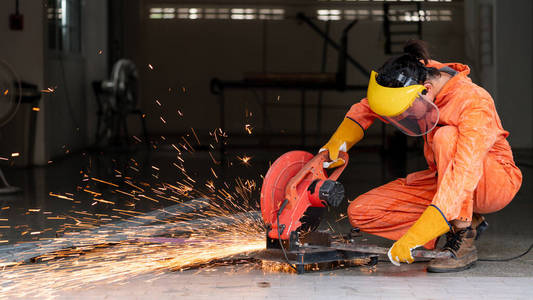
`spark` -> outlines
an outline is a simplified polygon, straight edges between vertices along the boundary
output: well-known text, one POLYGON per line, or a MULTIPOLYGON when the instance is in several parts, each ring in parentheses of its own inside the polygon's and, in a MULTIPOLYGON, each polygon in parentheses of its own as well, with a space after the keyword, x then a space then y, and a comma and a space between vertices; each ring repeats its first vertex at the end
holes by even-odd
POLYGON ((154 67, 150 64, 148 64, 148 68, 151 70, 154 70, 154 67))
POLYGON ((64 220, 68 218, 56 216, 54 217, 47 217, 47 219, 52 220, 64 220))
MULTIPOLYGON (((255 180, 237 178, 234 182, 198 181, 187 174, 182 156, 183 150, 194 152, 191 137, 200 145, 196 132, 191 128, 192 133, 182 137, 180 142, 171 145, 177 152, 176 162, 172 164, 181 177, 171 182, 156 183, 136 181, 130 170, 145 169, 150 166, 159 172, 159 167, 129 159, 123 172, 112 172, 113 183, 108 181, 92 177, 89 171, 80 172, 81 182, 73 193, 49 193, 49 196, 80 203, 84 200, 86 206, 76 206, 67 212, 55 212, 45 218, 57 221, 59 238, 52 239, 53 243, 64 241, 77 241, 70 248, 40 255, 34 259, 37 264, 22 264, 18 262, 0 262, 3 266, 12 265, 0 271, 0 298, 15 297, 23 298, 34 297, 47 299, 56 297, 59 291, 88 288, 96 284, 115 283, 119 284, 141 274, 151 274, 155 277, 169 270, 179 271, 200 266, 212 266, 214 261, 253 251, 262 250, 265 246, 264 226, 252 203, 252 193, 258 189, 255 180), (161 219, 136 210, 136 204, 163 205, 169 201, 189 206, 184 199, 209 199, 209 206, 201 211, 173 214, 171 218, 161 219), (98 203, 113 205, 107 214, 94 213, 98 207, 90 207, 98 203), (111 189, 100 192, 91 191, 100 183, 110 185, 111 189), (107 193, 111 193, 118 202, 107 200, 107 193), (115 236, 124 237, 124 240, 109 242, 115 236), (120 183, 115 180, 117 173, 122 178, 120 183), (162 234, 171 238, 162 238, 162 234), (45 277, 52 280, 41 280, 45 277)), ((16 230, 25 238, 42 241, 45 245, 49 241, 43 237, 53 229, 33 228, 29 226, 23 226, 16 230)), ((228 135, 220 127, 209 133, 216 140, 224 143, 228 135)), ((244 155, 239 160, 249 165, 251 157, 244 155)), ((214 169, 210 168, 214 178, 219 178, 214 169)), ((217 163, 210 152, 212 162, 217 163)))
POLYGON ((91 180, 106 184, 111 186, 118 187, 120 187, 116 184, 112 183, 99 179, 93 177, 92 179, 91 177, 91 180))
POLYGON ((183 117, 183 112, 182 114, 181 110, 178 109, 177 112, 180 117, 183 117))
POLYGON ((98 50, 97 54, 100 55, 104 54, 103 53, 103 50, 98 50))
POLYGON ((114 202, 102 199, 95 198, 92 200, 99 202, 109 204, 113 204, 114 206, 115 202, 114 202))
POLYGON ((253 127, 249 124, 245 124, 245 130, 250 136, 252 133, 253 127))
POLYGON ((191 130, 196 140, 198 145, 199 145, 201 144, 199 139, 194 129, 194 128, 191 127, 191 130))
POLYGON ((131 186, 141 192, 145 192, 145 190, 134 184, 128 180, 125 180, 127 181, 123 181, 127 184, 131 186))
POLYGON ((87 189, 83 189, 83 191, 93 195, 94 196, 100 196, 103 194, 101 193, 95 192, 87 189))
POLYGON ((160 119, 165 125, 167 123, 165 119, 161 116, 160 115, 160 119))
POLYGON ((219 178, 218 177, 214 170, 212 169, 214 168, 210 168, 210 169, 212 173, 215 177, 215 178, 219 178))
POLYGON ((155 100, 155 101, 157 105, 161 107, 162 105, 158 99, 155 100))
POLYGON ((41 110, 40 109, 39 107, 32 107, 32 110, 37 112, 41 110))
POLYGON ((139 197, 140 197, 150 200, 154 202, 159 202, 159 201, 153 198, 143 195, 139 195, 139 197))
POLYGON ((16 152, 14 153, 13 154, 12 152, 11 157, 19 157, 20 155, 20 153, 16 152))
POLYGON ((128 196, 132 197, 133 198, 136 196, 132 194, 118 189, 115 190, 115 191, 125 195, 128 196))
POLYGON ((190 152, 194 152, 194 149, 186 138, 182 136, 181 138, 186 144, 190 150, 191 151, 187 150, 190 152))
POLYGON ((241 162, 241 163, 245 165, 250 166, 250 165, 249 161, 253 158, 252 157, 244 155, 241 157, 237 156, 237 157, 241 162))
POLYGON ((7 95, 9 92, 9 90, 7 89, 2 93, 5 95, 7 95))
POLYGON ((210 189, 214 191, 215 189, 214 182, 212 180, 208 180, 206 183, 206 186, 210 189))
POLYGON ((57 194, 55 194, 51 192, 50 191, 49 196, 50 196, 62 199, 73 201, 74 199, 69 197, 57 194))
POLYGON ((56 89, 56 87, 49 87, 46 89, 41 90, 42 93, 46 93, 51 94, 49 93, 54 93, 56 89))
POLYGON ((209 152, 208 152, 213 162, 214 163, 218 165, 219 164, 221 163, 215 159, 210 150, 209 152))

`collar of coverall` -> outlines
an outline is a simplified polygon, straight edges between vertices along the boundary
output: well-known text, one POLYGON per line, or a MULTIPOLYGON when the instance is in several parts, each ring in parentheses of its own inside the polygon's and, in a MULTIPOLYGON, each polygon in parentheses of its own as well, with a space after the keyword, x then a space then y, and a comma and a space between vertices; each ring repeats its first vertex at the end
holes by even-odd
POLYGON ((446 95, 452 90, 453 90, 457 83, 462 80, 465 79, 470 72, 470 68, 466 65, 458 63, 443 63, 433 60, 429 60, 428 64, 426 64, 426 67, 433 67, 439 69, 444 67, 448 67, 458 72, 458 73, 454 76, 444 85, 439 93, 435 98, 434 102, 437 107, 445 105, 448 101, 446 95))

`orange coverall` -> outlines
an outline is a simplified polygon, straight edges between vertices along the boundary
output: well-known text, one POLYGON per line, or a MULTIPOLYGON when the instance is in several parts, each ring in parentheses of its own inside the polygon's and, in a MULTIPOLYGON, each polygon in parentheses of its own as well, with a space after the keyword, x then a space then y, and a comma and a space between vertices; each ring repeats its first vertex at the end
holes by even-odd
MULTIPOLYGON (((457 219, 470 222, 473 212, 483 214, 495 212, 506 206, 513 198, 521 186, 522 174, 515 164, 510 146, 506 139, 509 133, 503 129, 492 98, 487 91, 473 83, 467 76, 470 72, 469 66, 457 63, 442 64, 436 61, 430 61, 427 66, 439 69, 445 66, 450 67, 458 72, 443 87, 434 100, 440 112, 438 126, 424 137, 424 155, 429 166, 427 170, 416 172, 376 188, 358 197, 349 205, 348 214, 352 226, 358 227, 363 231, 397 241, 408 230, 430 204, 435 204, 449 221, 457 219)), ((370 108, 366 98, 351 107, 346 116, 355 121, 366 130, 378 116, 370 108)), ((430 248, 434 246, 430 242, 426 246, 430 248)))

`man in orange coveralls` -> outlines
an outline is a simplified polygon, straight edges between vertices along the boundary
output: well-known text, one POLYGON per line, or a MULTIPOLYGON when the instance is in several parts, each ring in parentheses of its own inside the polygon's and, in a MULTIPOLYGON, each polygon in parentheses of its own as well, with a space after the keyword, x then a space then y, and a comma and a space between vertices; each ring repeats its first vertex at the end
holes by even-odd
POLYGON ((435 247, 436 239, 446 233, 447 240, 442 250, 451 252, 451 259, 433 259, 426 269, 431 272, 449 272, 467 269, 477 261, 477 251, 474 244, 477 228, 483 220, 482 214, 495 212, 506 206, 518 191, 522 181, 522 174, 515 164, 510 146, 505 138, 510 134, 503 129, 492 98, 484 89, 473 83, 468 76, 470 69, 465 65, 457 63, 440 63, 430 59, 425 44, 421 41, 409 41, 404 49, 405 54, 389 60, 379 69, 379 73, 372 72, 366 98, 353 105, 337 130, 321 151, 328 150, 331 161, 324 166, 332 169, 344 163, 338 156, 339 151, 346 151, 363 137, 365 131, 377 118, 395 126, 407 135, 424 137, 424 152, 429 168, 409 175, 374 189, 356 198, 349 206, 348 213, 351 224, 363 231, 397 241, 390 248, 388 255, 394 265, 413 262, 411 250, 423 245, 431 249, 435 247))

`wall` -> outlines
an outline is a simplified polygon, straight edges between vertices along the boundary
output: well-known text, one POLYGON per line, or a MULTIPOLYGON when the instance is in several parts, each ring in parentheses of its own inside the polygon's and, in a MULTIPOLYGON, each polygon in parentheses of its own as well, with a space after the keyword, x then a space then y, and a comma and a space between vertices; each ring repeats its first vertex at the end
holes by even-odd
POLYGON ((494 99, 504 128, 510 132, 509 141, 514 148, 533 148, 533 105, 533 91, 531 70, 532 66, 532 53, 533 25, 530 17, 533 7, 531 1, 516 0, 512 1, 477 0, 465 2, 465 16, 466 30, 465 41, 468 57, 473 66, 473 79, 490 92, 494 99), (493 6, 493 21, 492 25, 493 47, 493 63, 482 63, 481 58, 480 40, 484 30, 480 27, 482 23, 480 19, 480 8, 485 5, 493 6))
POLYGON ((86 133, 87 139, 86 144, 90 145, 95 142, 94 140, 97 122, 97 105, 94 92, 92 86, 92 82, 96 80, 102 80, 109 77, 108 62, 109 49, 108 44, 108 0, 92 0, 90 1, 85 1, 84 10, 84 28, 88 29, 84 31, 84 41, 85 71, 85 84, 86 114, 87 128, 86 133))
MULTIPOLYGON (((137 38, 137 45, 141 52, 135 58, 141 73, 143 91, 142 96, 142 109, 148 113, 148 127, 151 135, 174 135, 188 131, 193 126, 199 134, 206 136, 209 131, 219 127, 219 99, 210 93, 209 84, 211 78, 216 77, 226 80, 241 80, 244 72, 316 72, 320 70, 323 40, 307 26, 292 18, 280 21, 171 20, 148 20, 146 9, 153 1, 145 1, 138 14, 129 17, 141 23, 137 38), (163 108, 156 105, 156 99, 163 103, 163 108), (185 115, 181 118, 177 112, 178 108, 185 115), (154 70, 147 68, 148 64, 154 65, 154 70)), ((299 133, 300 127, 299 104, 302 96, 299 91, 279 91, 230 91, 226 93, 227 106, 226 125, 234 135, 246 133, 243 125, 250 123, 254 128, 255 133, 277 133, 284 132, 289 136, 299 133), (269 103, 268 118, 264 123, 261 111, 264 99, 269 103), (285 103, 294 107, 283 107, 285 103)), ((464 19, 461 3, 451 7, 454 11, 454 22, 424 22, 423 37, 432 45, 435 57, 444 61, 461 61, 465 58, 464 47, 464 19)), ((385 61, 382 22, 362 21, 350 32, 349 53, 367 69, 376 69, 385 61)), ((334 105, 339 107, 323 110, 323 124, 319 131, 322 136, 310 142, 317 145, 324 142, 324 138, 334 130, 349 107, 365 95, 364 91, 342 92, 325 92, 323 97, 325 105, 334 105)), ((307 92, 307 130, 311 133, 317 132, 317 113, 315 108, 318 92, 307 92)), ((348 84, 365 84, 369 80, 349 65, 348 84)), ((347 20, 331 23, 331 37, 338 42, 347 20)), ((335 72, 337 68, 337 52, 329 47, 327 63, 327 72, 335 72)), ((308 15, 313 15, 314 9, 309 4, 301 7, 289 7, 293 15, 300 9, 307 10, 308 15)), ((376 124, 368 134, 378 136, 382 126, 376 124)), ((323 29, 326 23, 315 21, 323 29)))
POLYGON ((20 31, 11 31, 8 26, 9 15, 15 12, 15 1, 0 1, 0 19, 2 22, 0 28, 0 34, 3 40, 0 44, 0 57, 10 63, 16 70, 20 77, 24 80, 35 83, 42 87, 43 81, 43 76, 42 72, 43 64, 43 28, 42 24, 43 20, 43 11, 41 1, 20 1, 20 11, 24 16, 24 30, 20 31))
POLYGON ((513 147, 522 148, 533 148, 533 97, 532 56, 533 50, 532 46, 533 31, 531 16, 533 7, 533 2, 525 0, 515 0, 510 2, 496 1, 496 46, 497 82, 497 106, 505 129, 511 132, 509 140, 513 147))
POLYGON ((97 108, 95 96, 91 85, 92 81, 105 79, 109 76, 107 70, 107 0, 94 0, 90 1, 82 1, 81 15, 82 41, 82 48, 79 54, 46 49, 46 66, 45 70, 47 86, 57 86, 56 92, 45 101, 45 106, 47 121, 47 152, 50 160, 84 148, 92 144, 94 140, 97 108))
MULTIPOLYGON (((20 1, 20 11, 24 16, 24 27, 22 31, 11 31, 8 26, 9 15, 15 12, 15 1, 0 1, 0 34, 2 41, 0 44, 0 59, 4 60, 10 64, 21 79, 30 83, 36 84, 41 89, 44 85, 44 47, 43 10, 41 1, 20 1)), ((21 106, 14 119, 3 128, 0 129, 1 134, 1 138, 0 156, 9 156, 10 153, 17 152, 21 153, 21 157, 16 160, 17 164, 25 165, 33 159, 26 156, 29 142, 29 119, 31 108, 29 104, 21 106)), ((38 114, 37 125, 36 147, 35 156, 37 159, 44 160, 44 131, 42 130, 44 122, 44 115, 38 114)))
POLYGON ((91 84, 92 80, 101 80, 108 77, 107 66, 107 0, 82 1, 82 51, 76 55, 49 50, 47 24, 45 17, 45 8, 42 1, 21 1, 20 11, 24 16, 24 31, 10 31, 7 26, 8 15, 14 11, 14 1, 0 1, 0 17, 5 25, 0 27, 0 33, 4 42, 0 43, 0 57, 12 65, 21 79, 38 85, 39 89, 55 88, 55 93, 43 94, 38 115, 34 158, 25 157, 28 142, 29 122, 31 106, 23 105, 12 122, 2 129, 2 138, 11 141, 0 146, 0 156, 6 156, 13 152, 20 152, 22 157, 15 162, 20 165, 34 164, 45 165, 48 161, 62 156, 67 153, 85 148, 93 142, 96 123, 96 104, 91 84))

